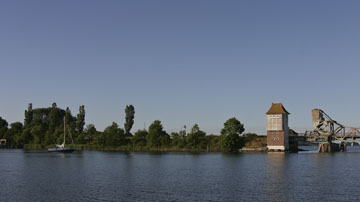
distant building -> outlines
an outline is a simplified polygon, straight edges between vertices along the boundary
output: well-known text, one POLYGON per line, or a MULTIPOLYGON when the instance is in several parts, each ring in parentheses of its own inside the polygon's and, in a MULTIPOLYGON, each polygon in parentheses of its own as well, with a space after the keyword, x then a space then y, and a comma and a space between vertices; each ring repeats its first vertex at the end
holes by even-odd
POLYGON ((272 103, 271 107, 266 114, 267 122, 267 147, 269 151, 288 151, 289 149, 289 134, 288 119, 288 115, 290 114, 284 107, 281 103, 272 103))

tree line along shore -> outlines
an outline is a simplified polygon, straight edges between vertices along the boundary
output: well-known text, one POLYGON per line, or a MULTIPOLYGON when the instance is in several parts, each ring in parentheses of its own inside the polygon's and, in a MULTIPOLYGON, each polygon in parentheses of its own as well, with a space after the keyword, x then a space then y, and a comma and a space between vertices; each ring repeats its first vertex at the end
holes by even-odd
POLYGON ((188 134, 185 129, 168 134, 163 128, 161 121, 155 120, 148 128, 131 133, 134 122, 135 114, 135 109, 133 105, 127 105, 125 108, 125 121, 123 129, 115 121, 103 131, 98 131, 92 123, 85 126, 85 109, 84 105, 80 105, 78 114, 74 117, 69 108, 64 109, 58 108, 55 102, 51 107, 33 109, 31 102, 25 112, 25 116, 24 123, 16 122, 9 125, 6 120, 0 117, 0 139, 6 139, 6 148, 41 149, 46 149, 62 142, 64 131, 64 118, 67 126, 66 137, 68 147, 80 150, 108 150, 131 151, 180 151, 237 152, 244 147, 257 148, 266 146, 266 140, 265 136, 258 136, 253 133, 242 134, 245 130, 244 125, 234 117, 229 119, 225 122, 220 135, 207 134, 195 123, 188 134))

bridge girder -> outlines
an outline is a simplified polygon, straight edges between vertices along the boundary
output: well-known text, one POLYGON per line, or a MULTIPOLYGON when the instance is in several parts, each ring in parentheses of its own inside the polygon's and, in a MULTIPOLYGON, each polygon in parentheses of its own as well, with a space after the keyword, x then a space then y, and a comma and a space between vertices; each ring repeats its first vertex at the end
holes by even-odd
POLYGON ((310 132, 305 133, 309 138, 318 136, 320 138, 325 138, 329 141, 345 141, 345 140, 350 138, 354 140, 358 138, 360 138, 360 128, 356 127, 347 127, 341 124, 334 120, 322 110, 320 109, 313 109, 312 112, 312 119, 315 130, 310 132))

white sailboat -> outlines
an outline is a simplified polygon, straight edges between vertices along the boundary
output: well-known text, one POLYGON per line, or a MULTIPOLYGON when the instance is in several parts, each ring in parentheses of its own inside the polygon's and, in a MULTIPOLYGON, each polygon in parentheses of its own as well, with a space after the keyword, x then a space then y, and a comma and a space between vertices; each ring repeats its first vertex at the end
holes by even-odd
POLYGON ((75 151, 75 149, 66 148, 65 146, 66 138, 65 140, 66 134, 66 120, 64 116, 64 140, 62 144, 60 145, 56 145, 56 147, 54 148, 50 148, 49 147, 48 152, 52 152, 67 153, 71 153, 75 151))

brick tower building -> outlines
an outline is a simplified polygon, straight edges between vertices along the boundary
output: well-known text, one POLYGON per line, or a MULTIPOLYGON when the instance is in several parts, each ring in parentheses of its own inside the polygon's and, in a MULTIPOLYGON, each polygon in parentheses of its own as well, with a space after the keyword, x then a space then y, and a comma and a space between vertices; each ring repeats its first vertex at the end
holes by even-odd
POLYGON ((281 103, 272 103, 271 107, 266 114, 267 122, 267 147, 269 151, 288 151, 289 149, 289 135, 288 118, 288 114, 290 114, 284 107, 281 103))

